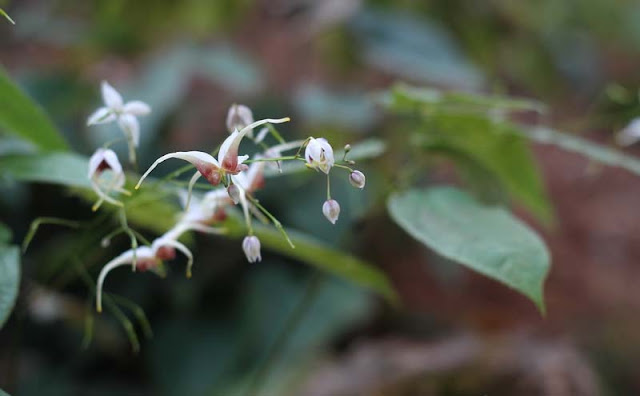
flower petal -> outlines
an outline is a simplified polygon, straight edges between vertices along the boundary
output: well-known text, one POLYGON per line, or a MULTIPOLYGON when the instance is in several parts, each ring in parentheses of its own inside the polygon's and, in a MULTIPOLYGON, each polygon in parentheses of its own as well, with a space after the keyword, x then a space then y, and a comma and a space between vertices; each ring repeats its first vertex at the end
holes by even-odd
POLYGON ((148 115, 151 111, 151 107, 144 102, 136 100, 128 102, 124 105, 123 112, 129 114, 136 116, 141 116, 148 115))
POLYGON ((96 308, 98 312, 102 312, 102 291, 105 278, 108 273, 116 267, 128 264, 133 262, 135 257, 135 261, 142 259, 151 259, 155 257, 155 255, 152 249, 146 246, 142 246, 135 249, 135 254, 133 249, 128 250, 110 261, 102 269, 97 280, 96 295, 96 308))
POLYGON ((101 87, 103 99, 106 106, 107 107, 115 111, 121 111, 123 104, 123 100, 120 94, 106 81, 102 81, 102 85, 101 87))
POLYGON ((217 160, 210 155, 206 153, 197 151, 190 151, 188 152, 176 152, 167 154, 157 159, 142 176, 139 181, 135 188, 138 189, 143 180, 147 177, 150 172, 157 167, 160 163, 172 158, 176 158, 184 160, 192 164, 197 167, 202 174, 200 167, 207 164, 214 166, 216 168, 220 168, 217 160))
POLYGON ((101 107, 98 109, 88 117, 87 126, 112 122, 116 120, 116 115, 107 107, 101 107))
POLYGON ((127 136, 129 140, 133 143, 134 147, 138 147, 139 143, 139 131, 140 129, 139 124, 135 116, 130 114, 123 114, 118 117, 118 124, 119 126, 127 136))

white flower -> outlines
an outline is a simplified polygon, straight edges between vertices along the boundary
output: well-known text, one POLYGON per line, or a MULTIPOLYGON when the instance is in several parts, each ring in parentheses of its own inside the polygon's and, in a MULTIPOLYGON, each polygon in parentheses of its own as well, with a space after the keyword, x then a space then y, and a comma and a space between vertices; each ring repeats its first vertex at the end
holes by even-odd
POLYGON ((124 103, 121 95, 107 82, 103 81, 101 87, 103 100, 105 105, 97 110, 88 118, 87 126, 106 123, 117 121, 120 128, 125 134, 129 142, 136 148, 139 144, 139 135, 140 129, 138 121, 136 117, 146 115, 151 112, 150 106, 141 101, 135 100, 124 103))
POLYGON ((357 188, 362 189, 365 187, 366 180, 365 175, 361 172, 357 170, 356 170, 352 172, 351 173, 349 177, 349 181, 351 185, 357 188))
POLYGON ((335 200, 331 199, 324 202, 322 209, 324 216, 334 225, 338 219, 340 212, 340 204, 335 200))
POLYGON ((242 247, 247 259, 250 263, 261 262, 261 253, 260 251, 261 247, 259 239, 255 236, 251 235, 245 237, 242 243, 242 247))
POLYGON ((102 291, 105 278, 110 271, 117 267, 129 264, 135 263, 135 270, 145 271, 156 267, 160 262, 160 260, 156 258, 155 251, 151 248, 147 246, 141 246, 135 249, 130 249, 113 259, 104 266, 101 271, 98 278, 96 290, 96 307, 98 312, 102 312, 102 291))
MULTIPOLYGON (((254 122, 253 114, 249 107, 241 104, 234 104, 229 108, 226 120, 226 125, 229 133, 233 133, 236 130, 241 130, 254 122)), ((253 132, 251 129, 248 133, 250 138, 253 138, 253 132)))
POLYGON ((322 138, 314 139, 316 138, 311 137, 308 142, 305 151, 305 157, 308 167, 315 169, 319 169, 327 175, 334 164, 334 158, 333 149, 326 139, 322 138))
POLYGON ((141 184, 151 171, 157 167, 160 163, 172 158, 177 158, 189 162, 196 167, 197 171, 193 176, 189 184, 189 193, 190 193, 196 181, 202 176, 211 184, 216 186, 221 182, 223 177, 227 174, 235 175, 249 168, 242 163, 249 158, 247 155, 238 156, 238 148, 241 141, 248 131, 257 126, 268 123, 281 123, 289 121, 289 117, 280 119, 266 119, 254 122, 243 129, 239 131, 235 131, 225 139, 220 148, 217 159, 207 153, 197 151, 179 152, 170 153, 163 156, 156 160, 142 176, 135 188, 138 189, 141 184))
POLYGON ((619 145, 624 146, 628 146, 633 144, 640 140, 640 116, 632 120, 623 130, 619 131, 616 136, 616 140, 619 145))
POLYGON ((101 199, 93 206, 95 211, 104 200, 115 205, 122 206, 123 204, 109 195, 112 191, 121 192, 126 192, 122 188, 125 182, 125 175, 122 167, 115 152, 109 149, 99 148, 91 157, 89 161, 88 177, 91 183, 92 188, 101 199), (103 171, 107 169, 111 171, 111 180, 105 181, 100 177, 103 171))

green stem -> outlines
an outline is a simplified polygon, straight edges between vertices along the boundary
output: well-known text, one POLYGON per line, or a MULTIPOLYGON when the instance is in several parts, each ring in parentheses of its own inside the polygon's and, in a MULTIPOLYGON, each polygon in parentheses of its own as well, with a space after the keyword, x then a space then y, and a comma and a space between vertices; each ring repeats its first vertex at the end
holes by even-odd
POLYGON ((284 237, 292 249, 296 247, 295 246, 284 229, 280 221, 274 216, 265 208, 259 203, 259 201, 249 194, 247 194, 247 197, 253 205, 254 205, 267 216, 284 237))

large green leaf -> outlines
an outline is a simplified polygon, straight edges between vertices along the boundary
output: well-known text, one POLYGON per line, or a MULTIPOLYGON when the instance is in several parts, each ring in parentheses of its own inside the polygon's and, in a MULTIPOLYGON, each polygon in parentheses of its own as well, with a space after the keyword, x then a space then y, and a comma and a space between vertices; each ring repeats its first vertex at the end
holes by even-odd
POLYGON ((498 117, 494 117, 500 113, 518 110, 544 111, 538 102, 498 96, 487 96, 456 92, 447 92, 426 88, 415 88, 398 84, 387 99, 387 104, 396 111, 417 114, 416 140, 419 145, 431 153, 438 153, 454 161, 461 172, 469 177, 471 185, 482 191, 501 187, 547 224, 552 220, 552 212, 538 168, 525 139, 519 135, 519 129, 498 117), (479 168, 483 174, 478 178, 479 168))
POLYGON ((0 126, 9 132, 19 136, 30 141, 43 150, 66 150, 68 146, 55 127, 40 107, 36 104, 12 82, 4 69, 0 65, 0 110, 0 126))
POLYGON ((406 231, 415 238, 445 257, 501 282, 529 297, 544 313, 543 284, 549 268, 549 253, 544 243, 537 234, 502 208, 485 206, 473 199, 469 194, 455 188, 441 187, 422 190, 414 190, 393 195, 388 202, 388 209, 393 219, 406 231))
POLYGON ((80 155, 69 153, 46 153, 44 154, 12 155, 0 157, 0 177, 13 179, 21 181, 60 184, 75 187, 89 187, 90 185, 87 175, 88 169, 88 159, 80 155))
POLYGON ((0 326, 1 328, 9 316, 15 304, 18 292, 20 280, 20 273, 19 248, 15 246, 0 245, 0 326))
POLYGON ((424 129, 421 141, 424 148, 448 155, 450 150, 455 150, 466 155, 472 162, 459 161, 460 157, 453 157, 460 168, 475 166, 474 162, 493 173, 498 180, 502 183, 511 196, 520 202, 546 223, 552 219, 552 212, 536 162, 526 141, 509 124, 495 123, 486 118, 470 115, 459 115, 439 114, 431 117, 430 121, 424 129))

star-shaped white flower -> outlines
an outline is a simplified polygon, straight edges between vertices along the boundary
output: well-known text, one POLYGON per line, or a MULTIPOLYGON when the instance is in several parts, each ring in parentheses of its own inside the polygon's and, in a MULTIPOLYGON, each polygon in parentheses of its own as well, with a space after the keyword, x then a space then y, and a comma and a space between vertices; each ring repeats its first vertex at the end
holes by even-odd
POLYGON ((88 126, 113 122, 116 121, 121 129, 125 134, 131 147, 137 147, 139 143, 140 126, 136 117, 146 115, 151 112, 150 106, 140 100, 135 100, 124 103, 122 96, 107 82, 103 81, 101 87, 102 95, 105 106, 101 107, 92 114, 88 119, 87 124, 88 126))

